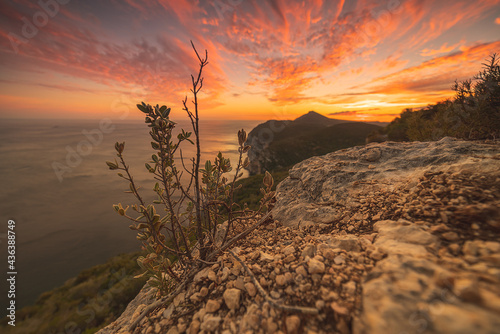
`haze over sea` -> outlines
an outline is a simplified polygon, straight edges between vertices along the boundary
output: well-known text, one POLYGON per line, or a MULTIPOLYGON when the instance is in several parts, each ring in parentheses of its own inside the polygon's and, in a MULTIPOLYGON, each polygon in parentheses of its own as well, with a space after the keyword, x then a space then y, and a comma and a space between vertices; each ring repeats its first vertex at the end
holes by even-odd
MULTIPOLYGON (((99 120, 24 120, 2 119, 0 123, 0 212, 1 218, 0 239, 2 246, 2 263, 6 263, 6 226, 9 219, 16 221, 16 234, 17 308, 33 303, 40 293, 58 286, 84 269, 104 262, 109 258, 121 253, 140 250, 140 243, 135 237, 135 233, 128 228, 129 221, 116 214, 111 205, 121 202, 124 206, 135 203, 132 195, 123 193, 129 185, 106 166, 105 161, 113 161, 115 157, 114 142, 125 142, 125 157, 136 182, 143 187, 140 191, 149 199, 153 198, 151 175, 145 169, 144 162, 151 160, 152 150, 146 125, 141 121, 113 121, 110 133, 103 133, 102 142, 92 146, 90 154, 81 157, 81 162, 62 175, 60 182, 53 168, 53 162, 58 162, 67 166, 68 147, 76 151, 80 142, 88 140, 81 131, 99 129, 99 120)), ((237 162, 237 130, 243 128, 249 133, 260 121, 200 121, 202 153, 202 164, 207 159, 212 159, 220 151, 230 158, 233 165, 237 162)), ((185 143, 182 155, 191 157, 194 151, 192 145, 185 143)), ((178 123, 177 128, 190 129, 188 121, 178 123)), ((89 146, 81 146, 85 151, 89 146)))

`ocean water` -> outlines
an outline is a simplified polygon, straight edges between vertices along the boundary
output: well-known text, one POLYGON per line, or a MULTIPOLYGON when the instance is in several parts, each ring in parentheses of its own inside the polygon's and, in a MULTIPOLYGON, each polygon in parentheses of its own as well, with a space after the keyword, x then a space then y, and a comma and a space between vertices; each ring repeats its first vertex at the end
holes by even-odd
MULTIPOLYGON (((115 159, 114 143, 125 141, 125 157, 136 182, 143 187, 140 192, 148 199, 154 198, 150 174, 145 170, 144 162, 151 160, 152 150, 147 126, 140 121, 124 121, 101 125, 99 120, 72 121, 68 120, 0 120, 0 235, 2 268, 7 268, 7 223, 9 219, 15 220, 16 244, 16 304, 17 308, 33 303, 40 293, 58 286, 84 269, 103 262, 117 254, 139 250, 140 244, 135 237, 135 233, 128 228, 129 221, 115 213, 111 206, 120 202, 125 205, 136 203, 131 194, 122 193, 128 188, 128 183, 106 167, 105 161, 115 159)), ((234 165, 237 161, 237 130, 243 128, 249 133, 260 121, 201 121, 202 162, 213 158, 220 150, 234 165)), ((191 156, 195 148, 187 142, 183 149, 183 156, 191 156)), ((180 122, 177 127, 188 129, 188 122, 180 122)), ((2 279, 2 295, 6 296, 6 283, 2 279)))

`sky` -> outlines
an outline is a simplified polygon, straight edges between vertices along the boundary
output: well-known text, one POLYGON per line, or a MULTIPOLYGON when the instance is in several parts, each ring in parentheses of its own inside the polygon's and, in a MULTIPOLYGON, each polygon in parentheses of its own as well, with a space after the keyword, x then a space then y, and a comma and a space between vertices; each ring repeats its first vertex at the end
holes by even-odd
POLYGON ((481 64, 494 52, 500 53, 500 0, 390 0, 386 1, 360 0, 349 1, 237 0, 189 1, 185 0, 12 0, 0 2, 0 118, 92 118, 139 119, 144 115, 134 106, 142 101, 172 107, 172 115, 183 115, 182 100, 187 96, 190 104, 191 74, 197 74, 197 61, 190 40, 203 56, 207 50, 209 64, 204 70, 204 83, 200 96, 200 117, 207 119, 293 119, 312 110, 328 117, 362 121, 391 121, 405 108, 419 108, 453 96, 452 86, 455 80, 470 78, 481 69, 481 64))

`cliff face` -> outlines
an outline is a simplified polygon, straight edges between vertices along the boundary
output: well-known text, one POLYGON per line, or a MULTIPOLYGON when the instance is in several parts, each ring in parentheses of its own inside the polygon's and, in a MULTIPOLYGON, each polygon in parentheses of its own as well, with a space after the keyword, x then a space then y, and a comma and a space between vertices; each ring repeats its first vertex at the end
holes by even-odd
MULTIPOLYGON (((331 333, 497 333, 500 324, 500 143, 466 142, 445 138, 438 142, 391 143, 373 144, 348 149, 303 161, 292 168, 290 176, 278 186, 273 216, 274 222, 255 231, 233 249, 255 276, 257 281, 252 281, 244 268, 229 254, 222 255, 216 263, 202 270, 187 289, 177 296, 170 305, 163 305, 140 323, 135 333, 219 332, 236 333, 244 332, 331 333), (295 311, 282 311, 276 304, 298 306, 295 311), (305 314, 299 307, 315 308, 317 315, 305 314)), ((150 291, 145 289, 119 320, 100 333, 127 332, 127 327, 150 302, 150 291)))
POLYGON ((270 152, 267 149, 269 145, 275 138, 275 134, 280 132, 292 121, 283 121, 269 120, 252 129, 248 135, 247 144, 252 147, 248 153, 250 164, 248 168, 250 174, 260 174, 265 172, 264 166, 273 159, 270 152))

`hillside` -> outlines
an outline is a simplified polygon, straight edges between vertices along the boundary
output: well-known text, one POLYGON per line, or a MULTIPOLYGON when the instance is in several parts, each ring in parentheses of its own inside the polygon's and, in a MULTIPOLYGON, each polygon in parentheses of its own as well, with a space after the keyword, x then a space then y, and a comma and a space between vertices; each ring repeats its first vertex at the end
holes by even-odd
POLYGON ((258 126, 249 133, 247 143, 253 147, 249 152, 250 165, 248 169, 251 174, 259 174, 277 169, 290 167, 294 164, 313 156, 321 155, 341 149, 364 144, 368 134, 379 129, 379 126, 360 122, 347 122, 342 120, 332 119, 311 111, 293 121, 268 121, 258 126))
POLYGON ((102 264, 83 270, 78 276, 70 279, 61 286, 41 294, 35 304, 23 308, 16 311, 16 327, 7 324, 8 318, 4 317, 0 323, 0 332, 6 334, 10 333, 37 334, 69 333, 82 333, 89 334, 94 333, 120 316, 128 304, 137 294, 146 282, 144 278, 134 279, 133 276, 142 273, 136 261, 142 252, 117 255, 102 264))

